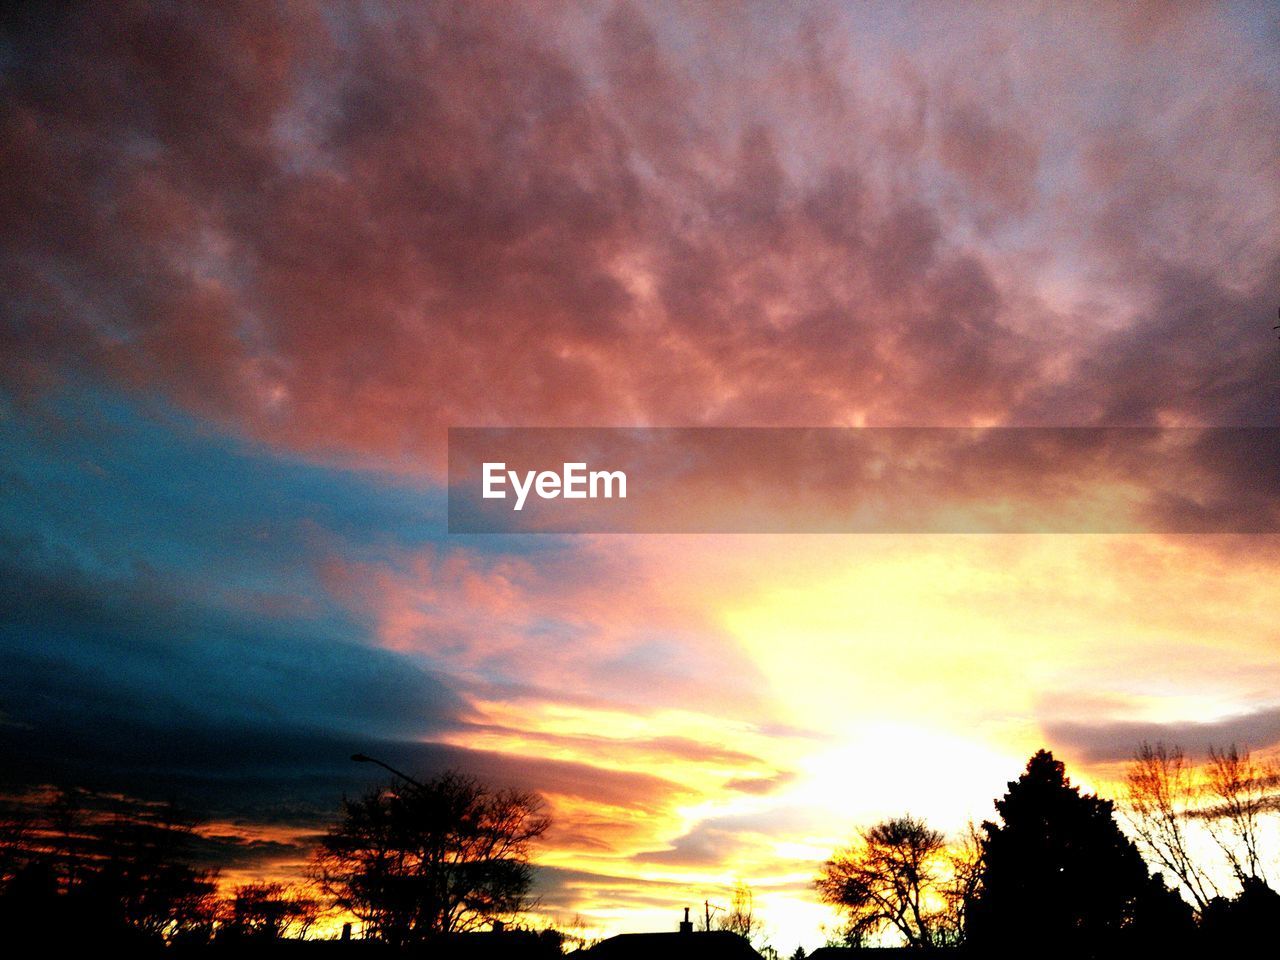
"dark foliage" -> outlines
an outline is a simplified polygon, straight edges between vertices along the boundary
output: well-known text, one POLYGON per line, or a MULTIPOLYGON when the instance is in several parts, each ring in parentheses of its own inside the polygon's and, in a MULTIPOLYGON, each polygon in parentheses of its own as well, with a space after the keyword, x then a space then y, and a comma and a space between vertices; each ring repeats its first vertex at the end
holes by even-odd
POLYGON ((1280 925, 1280 894, 1260 879, 1250 878, 1245 880, 1241 892, 1233 899, 1216 897, 1206 906, 1201 919, 1201 934, 1205 943, 1226 954, 1244 955, 1258 944, 1273 943, 1280 925))
POLYGON ((49 944, 124 942, 140 946, 209 939, 216 919, 215 874, 190 865, 196 823, 169 805, 154 805, 78 791, 61 791, 46 804, 17 806, 7 815, 0 858, 6 871, 0 901, 0 924, 15 938, 49 944))
POLYGON ((301 891, 288 888, 279 883, 254 883, 238 886, 224 910, 218 933, 219 940, 243 940, 266 941, 279 940, 290 934, 304 938, 318 918, 321 909, 318 901, 301 891))
POLYGON ((846 939, 860 945, 885 930, 893 930, 911 947, 926 948, 939 945, 941 931, 946 928, 948 910, 930 910, 929 897, 943 892, 937 876, 946 846, 946 837, 917 818, 905 816, 881 822, 863 831, 855 843, 825 863, 815 885, 824 901, 842 910, 847 917, 846 939))
POLYGON ((359 799, 344 801, 343 818, 328 831, 317 859, 316 875, 321 888, 337 905, 362 919, 369 933, 395 944, 418 942, 440 935, 473 930, 495 919, 507 919, 527 908, 532 872, 529 862, 530 847, 549 827, 537 795, 508 790, 493 791, 469 776, 451 772, 421 784, 409 782, 373 791, 359 799))
POLYGON ((1141 942, 1151 942, 1184 927, 1190 916, 1189 908, 1157 878, 1151 877, 1135 845, 1121 832, 1114 819, 1112 802, 1082 792, 1067 779, 1063 764, 1043 749, 1032 757, 1022 775, 995 804, 1001 821, 983 823, 983 873, 979 893, 969 915, 969 943, 976 948, 1004 956, 1016 952, 1039 956, 1114 956, 1141 942))

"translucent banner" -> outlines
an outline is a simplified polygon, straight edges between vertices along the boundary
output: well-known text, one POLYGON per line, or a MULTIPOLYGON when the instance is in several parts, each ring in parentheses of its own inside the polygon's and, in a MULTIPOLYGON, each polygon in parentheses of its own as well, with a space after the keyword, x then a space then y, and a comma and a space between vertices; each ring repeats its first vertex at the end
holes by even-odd
POLYGON ((449 435, 449 531, 455 533, 1270 533, 1280 531, 1280 428, 1115 428, 453 428, 449 435))

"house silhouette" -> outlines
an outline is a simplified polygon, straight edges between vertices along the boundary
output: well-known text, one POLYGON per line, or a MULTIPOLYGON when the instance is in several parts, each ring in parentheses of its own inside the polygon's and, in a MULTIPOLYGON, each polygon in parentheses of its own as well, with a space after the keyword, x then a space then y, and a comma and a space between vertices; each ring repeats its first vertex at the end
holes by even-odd
POLYGON ((694 932, 686 908, 685 917, 675 932, 623 934, 605 939, 589 950, 590 960, 682 960, 761 960, 760 955, 742 935, 726 931, 712 931, 694 932))

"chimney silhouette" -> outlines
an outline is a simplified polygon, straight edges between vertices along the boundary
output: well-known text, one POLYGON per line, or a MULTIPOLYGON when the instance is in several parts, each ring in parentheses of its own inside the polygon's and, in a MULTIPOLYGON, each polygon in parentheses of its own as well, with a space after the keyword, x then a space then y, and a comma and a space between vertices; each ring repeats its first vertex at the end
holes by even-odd
POLYGON ((679 934, 691 934, 693 931, 693 925, 689 918, 690 907, 684 907, 684 920, 679 923, 679 934))

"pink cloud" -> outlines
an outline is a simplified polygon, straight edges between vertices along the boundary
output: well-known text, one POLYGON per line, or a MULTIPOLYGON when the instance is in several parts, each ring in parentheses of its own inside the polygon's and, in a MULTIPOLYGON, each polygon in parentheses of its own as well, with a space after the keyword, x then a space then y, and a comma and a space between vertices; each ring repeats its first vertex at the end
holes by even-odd
POLYGON ((1265 410, 1257 365, 1213 391, 1173 391, 1167 383, 1219 380, 1241 360, 1228 347, 1188 355, 1206 325, 1242 333, 1259 320, 1280 241, 1264 216, 1278 198, 1261 173, 1274 167, 1279 112, 1273 83, 1251 67, 1236 25, 1213 9, 1168 21, 1135 49, 1133 23, 1077 8, 1067 31, 1018 15, 979 44, 992 11, 973 7, 942 33, 923 28, 908 49, 835 7, 760 24, 747 12, 685 10, 669 23, 640 8, 524 12, 446 5, 376 19, 252 5, 228 13, 139 5, 67 16, 38 60, 21 53, 6 78, 4 163, 14 186, 0 208, 8 230, 6 381, 30 391, 74 370, 161 396, 232 428, 313 456, 353 457, 396 469, 438 469, 447 424, 767 423, 772 424, 1144 421, 1171 412, 1193 419, 1256 422, 1265 410), (1124 251, 1112 288, 1095 288, 1125 337, 1168 346, 1153 355, 1156 376, 1135 385, 1105 338, 1060 384, 1061 342, 1072 321, 1010 247, 1068 274, 1124 251), (1188 275, 1209 277, 1192 326, 1176 327, 1147 307, 1183 295, 1188 275), (1170 48, 1204 66, 1199 91, 1174 76, 1170 48), (1230 78, 1207 66, 1232 40, 1241 50, 1230 78), (1187 243, 1192 236, 1236 238, 1236 243, 1187 243), (1232 199, 1249 190, 1251 214, 1232 199))
POLYGON ((660 556, 586 539, 529 558, 432 549, 386 562, 356 563, 332 557, 321 564, 323 582, 332 595, 370 622, 381 645, 421 656, 435 669, 470 683, 473 695, 519 699, 521 689, 532 703, 551 700, 597 706, 723 710, 725 716, 767 718, 766 684, 713 617, 714 607, 700 589, 668 579, 660 556))

